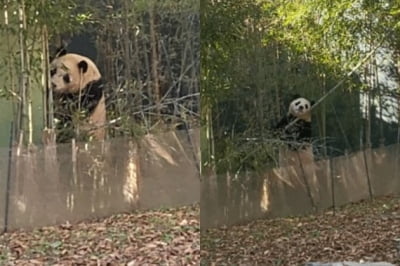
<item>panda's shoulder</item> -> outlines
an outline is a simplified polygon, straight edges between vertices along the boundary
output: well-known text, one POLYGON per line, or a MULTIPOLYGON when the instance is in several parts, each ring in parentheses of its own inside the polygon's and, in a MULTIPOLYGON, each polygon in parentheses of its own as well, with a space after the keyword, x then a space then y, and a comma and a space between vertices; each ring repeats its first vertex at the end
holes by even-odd
POLYGON ((76 59, 84 60, 88 61, 93 62, 93 60, 86 56, 80 54, 74 53, 67 53, 57 58, 61 58, 61 57, 65 59, 73 58, 76 59))

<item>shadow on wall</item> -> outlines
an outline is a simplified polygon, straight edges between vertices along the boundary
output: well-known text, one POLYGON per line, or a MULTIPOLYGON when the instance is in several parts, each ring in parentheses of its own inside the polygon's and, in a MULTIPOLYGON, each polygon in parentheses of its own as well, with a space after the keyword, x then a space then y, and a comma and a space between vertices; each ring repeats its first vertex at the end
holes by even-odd
POLYGON ((86 144, 82 143, 55 146, 39 147, 29 150, 13 150, 8 198, 6 194, 7 166, 6 153, 2 154, 1 167, 0 171, 1 203, 8 202, 8 212, 6 204, 0 204, 0 224, 10 230, 21 228, 31 228, 61 223, 68 221, 73 222, 91 218, 96 218, 112 214, 130 211, 164 207, 172 207, 196 203, 200 197, 200 180, 197 168, 199 129, 189 131, 192 142, 188 141, 187 131, 170 132, 160 135, 147 135, 139 141, 124 139, 114 139, 101 143, 86 144))
POLYGON ((371 197, 396 194, 400 194, 399 160, 400 150, 400 145, 397 144, 377 149, 362 151, 346 156, 337 157, 312 163, 301 164, 297 162, 289 166, 273 169, 263 175, 249 174, 235 178, 230 175, 202 177, 201 198, 201 230, 219 226, 240 224, 260 218, 269 218, 308 214, 334 206, 339 206, 371 197))

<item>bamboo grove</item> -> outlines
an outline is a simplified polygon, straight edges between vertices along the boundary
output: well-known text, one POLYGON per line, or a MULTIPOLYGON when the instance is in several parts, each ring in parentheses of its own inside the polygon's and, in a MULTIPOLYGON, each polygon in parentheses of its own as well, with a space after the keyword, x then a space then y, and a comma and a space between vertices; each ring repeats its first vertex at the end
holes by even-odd
POLYGON ((1 86, 0 93, 3 109, 10 105, 12 109, 13 131, 12 138, 22 145, 30 145, 40 143, 44 131, 52 130, 52 94, 48 89, 48 67, 49 59, 57 47, 65 44, 75 36, 88 37, 93 44, 96 63, 100 66, 107 83, 106 95, 110 122, 107 126, 110 137, 127 136, 139 136, 147 132, 162 131, 184 125, 185 128, 196 126, 199 116, 199 39, 200 35, 199 14, 199 4, 195 1, 143 1, 121 0, 100 1, 50 0, 1 0, 2 10, 0 27, 2 41, 0 47, 2 63, 0 73, 1 86))
POLYGON ((293 1, 247 0, 215 1, 201 0, 201 115, 203 123, 201 144, 203 171, 234 172, 264 169, 275 165, 277 141, 271 134, 271 128, 286 111, 285 101, 289 94, 299 93, 308 98, 318 100, 337 84, 368 52, 377 49, 370 58, 313 111, 313 143, 317 159, 399 142, 400 131, 399 120, 400 5, 398 1, 346 0, 342 1, 300 0, 293 1))

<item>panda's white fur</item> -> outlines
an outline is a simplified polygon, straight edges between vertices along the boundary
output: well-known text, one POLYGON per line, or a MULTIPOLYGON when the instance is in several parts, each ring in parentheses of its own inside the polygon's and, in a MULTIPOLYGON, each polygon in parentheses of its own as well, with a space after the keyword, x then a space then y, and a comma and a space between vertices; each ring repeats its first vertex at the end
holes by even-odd
POLYGON ((105 137, 105 132, 106 112, 102 78, 101 74, 96 65, 93 61, 86 57, 78 54, 68 53, 64 50, 51 62, 50 66, 51 82, 55 103, 55 117, 59 122, 57 139, 63 143, 73 136, 79 139, 84 136, 93 137, 98 140, 103 140, 105 137), (75 134, 62 137, 66 127, 72 127, 75 134), (79 136, 75 135, 79 127, 79 136), (79 119, 74 119, 79 112, 79 119))
POLYGON ((292 99, 289 105, 287 114, 280 120, 276 127, 279 131, 279 135, 280 139, 287 143, 288 147, 293 150, 303 149, 304 145, 311 141, 311 107, 313 103, 307 99, 296 94, 292 99))
POLYGON ((52 61, 51 66, 51 82, 53 91, 57 93, 75 93, 85 88, 90 82, 97 81, 101 79, 101 75, 96 65, 88 58, 79 54, 67 53, 56 58, 52 61), (70 80, 67 83, 64 78, 67 74, 70 80), (79 68, 79 64, 82 64, 82 68, 79 68), (87 68, 84 73, 83 68, 87 68))
POLYGON ((311 103, 308 99, 300 97, 295 99, 290 103, 289 107, 288 114, 308 122, 311 122, 311 108, 312 104, 311 103))
POLYGON ((287 114, 283 117, 276 127, 280 130, 280 138, 288 145, 280 146, 279 151, 279 169, 275 169, 274 171, 281 180, 290 185, 297 184, 297 182, 304 183, 305 186, 310 188, 310 198, 313 208, 319 201, 319 196, 320 194, 318 184, 311 141, 311 121, 312 116, 311 112, 311 108, 314 103, 311 101, 296 94, 292 99, 289 105, 287 114))

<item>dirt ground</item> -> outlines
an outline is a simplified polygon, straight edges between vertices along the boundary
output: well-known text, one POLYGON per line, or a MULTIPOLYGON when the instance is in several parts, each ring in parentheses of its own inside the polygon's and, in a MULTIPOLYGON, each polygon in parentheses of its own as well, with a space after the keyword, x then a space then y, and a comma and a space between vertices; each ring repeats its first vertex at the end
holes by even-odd
POLYGON ((388 197, 349 205, 334 211, 330 210, 320 214, 306 217, 295 217, 255 221, 246 225, 206 230, 200 234, 198 205, 179 208, 117 215, 104 219, 76 224, 67 224, 41 228, 31 231, 19 231, 7 233, 0 236, 0 265, 199 265, 201 260, 201 265, 302 265, 309 261, 385 261, 400 265, 400 198, 388 197))
POLYGON ((167 209, 137 213, 117 215, 104 219, 76 224, 65 224, 58 226, 45 227, 31 231, 19 231, 4 234, 0 236, 0 265, 200 265, 200 244, 199 205, 192 206, 174 209, 167 209))
POLYGON ((385 261, 400 265, 400 198, 388 197, 352 204, 336 210, 335 213, 331 210, 320 214, 306 217, 296 217, 254 221, 246 225, 227 228, 210 229, 201 233, 201 265, 303 265, 307 262, 352 261, 385 261))

